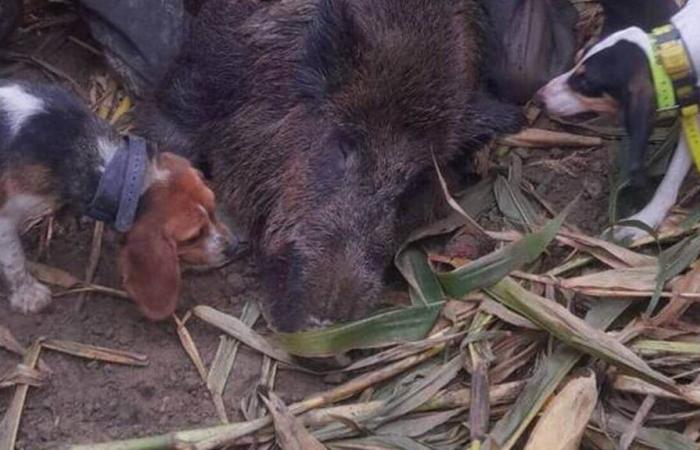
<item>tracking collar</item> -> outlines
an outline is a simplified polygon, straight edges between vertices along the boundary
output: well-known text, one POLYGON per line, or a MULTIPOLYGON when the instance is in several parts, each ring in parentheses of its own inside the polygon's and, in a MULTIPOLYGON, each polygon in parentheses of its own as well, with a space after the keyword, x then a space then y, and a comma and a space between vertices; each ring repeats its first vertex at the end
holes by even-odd
POLYGON ((145 181, 148 158, 146 141, 139 137, 130 135, 125 137, 123 145, 117 150, 112 158, 107 164, 98 185, 97 190, 85 213, 89 217, 112 226, 119 232, 127 232, 133 224, 145 181))
POLYGON ((656 92, 658 112, 662 117, 670 115, 676 116, 680 112, 682 125, 688 145, 698 171, 700 171, 700 127, 698 123, 698 116, 700 112, 700 90, 697 85, 698 78, 690 55, 679 31, 673 24, 669 24, 652 31, 650 37, 652 45, 652 53, 648 57, 656 92))

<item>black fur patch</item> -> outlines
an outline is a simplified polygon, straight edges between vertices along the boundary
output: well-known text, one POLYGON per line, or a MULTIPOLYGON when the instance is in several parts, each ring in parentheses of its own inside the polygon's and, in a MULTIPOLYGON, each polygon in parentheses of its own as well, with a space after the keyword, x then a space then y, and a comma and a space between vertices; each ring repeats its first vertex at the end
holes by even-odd
POLYGON ((54 86, 23 82, 0 82, 0 87, 17 86, 43 103, 42 109, 25 120, 13 137, 8 121, 8 114, 2 110, 2 103, 0 103, 0 154, 0 167, 5 170, 30 164, 47 167, 52 179, 58 180, 59 186, 53 186, 51 194, 58 195, 65 202, 75 206, 80 210, 90 201, 101 175, 99 168, 101 161, 98 149, 98 140, 102 139, 105 143, 114 142, 118 137, 107 124, 96 117, 73 95, 61 88, 54 86))
POLYGON ((302 68, 298 74, 298 80, 301 90, 302 96, 319 100, 332 93, 342 85, 345 77, 351 73, 351 69, 359 62, 361 45, 363 40, 361 30, 357 25, 349 4, 344 0, 320 0, 318 7, 318 12, 309 26, 307 34, 302 62, 302 68))

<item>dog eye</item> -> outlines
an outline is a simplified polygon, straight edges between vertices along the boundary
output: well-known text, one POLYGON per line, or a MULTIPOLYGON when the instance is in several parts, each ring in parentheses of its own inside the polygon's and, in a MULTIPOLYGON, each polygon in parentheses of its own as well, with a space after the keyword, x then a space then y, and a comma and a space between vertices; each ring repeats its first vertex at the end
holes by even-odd
POLYGON ((587 96, 592 97, 596 97, 602 95, 599 87, 585 76, 579 76, 572 80, 573 88, 580 93, 587 96))

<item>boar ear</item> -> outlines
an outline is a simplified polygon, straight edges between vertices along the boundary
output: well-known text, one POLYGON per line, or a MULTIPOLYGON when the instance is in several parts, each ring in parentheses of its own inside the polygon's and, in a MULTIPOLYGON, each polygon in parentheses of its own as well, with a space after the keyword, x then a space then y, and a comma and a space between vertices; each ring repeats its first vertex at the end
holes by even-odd
POLYGON ((359 26, 353 15, 351 1, 345 0, 321 0, 305 39, 304 60, 298 78, 304 96, 319 100, 336 91, 343 83, 345 74, 349 73, 359 60, 360 48, 364 40, 359 26))

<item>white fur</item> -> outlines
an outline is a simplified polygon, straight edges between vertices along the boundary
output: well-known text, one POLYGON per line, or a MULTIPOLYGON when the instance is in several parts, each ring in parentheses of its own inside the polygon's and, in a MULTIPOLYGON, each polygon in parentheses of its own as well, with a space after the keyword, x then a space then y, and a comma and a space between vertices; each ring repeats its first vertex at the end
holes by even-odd
MULTIPOLYGON (((641 222, 654 229, 660 225, 676 202, 682 183, 692 164, 692 160, 685 137, 681 136, 680 143, 676 149, 669 167, 653 198, 641 211, 627 219, 641 222)), ((622 227, 616 227, 613 231, 615 239, 622 240, 628 239, 634 240, 647 236, 646 231, 634 226, 626 226, 622 227)))
POLYGON ((557 116, 572 116, 581 113, 591 111, 571 89, 568 82, 569 78, 575 73, 579 66, 592 56, 620 42, 625 41, 633 43, 643 49, 647 54, 651 54, 652 50, 651 44, 646 33, 640 28, 633 27, 615 33, 609 36, 592 47, 581 60, 574 69, 555 78, 540 90, 539 96, 544 103, 549 114, 557 116))
POLYGON ((151 185, 157 182, 163 183, 169 179, 171 172, 166 168, 162 167, 157 164, 156 158, 154 158, 153 163, 148 165, 143 191, 147 190, 151 185))
POLYGON ((0 87, 0 106, 7 115, 10 125, 11 138, 17 134, 26 120, 32 116, 44 110, 44 104, 43 100, 30 94, 17 84, 13 85, 0 87))
POLYGON ((575 70, 572 70, 555 78, 542 88, 538 94, 544 103, 547 110, 550 115, 561 116, 571 116, 588 111, 586 106, 574 93, 569 87, 568 80, 575 70))
POLYGON ((98 151, 101 161, 99 168, 100 172, 104 172, 106 165, 111 161, 115 154, 119 149, 119 145, 112 141, 103 137, 99 137, 97 141, 97 147, 98 151))
POLYGON ((44 199, 29 195, 18 195, 10 198, 0 210, 0 262, 0 270, 7 281, 10 292, 10 303, 13 308, 25 314, 37 312, 49 305, 51 301, 51 291, 32 277, 26 269, 25 258, 19 235, 20 226, 28 219, 42 215, 49 211, 52 206, 44 199))
MULTIPOLYGON (((638 213, 629 218, 629 220, 637 220, 654 229, 660 225, 676 202, 684 179, 693 164, 685 136, 681 134, 681 138, 677 147, 670 165, 652 200, 638 213)), ((698 23, 700 16, 700 0, 690 0, 683 9, 672 18, 672 23, 677 27, 683 38, 692 60, 696 73, 700 73, 700 27, 698 23)), ((646 235, 645 231, 631 227, 617 227, 614 231, 615 239, 637 239, 646 235)), ((700 125, 700 116, 697 121, 700 125)))

